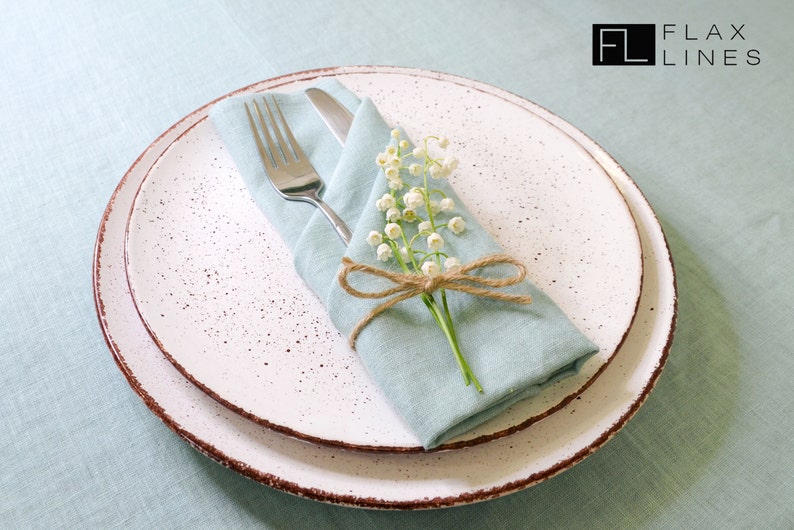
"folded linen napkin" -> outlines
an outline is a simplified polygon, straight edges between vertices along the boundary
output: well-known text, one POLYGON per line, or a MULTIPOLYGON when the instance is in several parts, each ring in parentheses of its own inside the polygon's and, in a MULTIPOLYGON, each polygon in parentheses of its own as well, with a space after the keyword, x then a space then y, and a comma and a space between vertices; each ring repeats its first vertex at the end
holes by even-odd
MULTIPOLYGON (((418 296, 401 302, 374 319, 357 337, 356 350, 370 374, 412 428, 425 448, 431 449, 501 413, 512 404, 536 394, 549 385, 576 372, 599 349, 575 327, 551 299, 528 280, 505 291, 533 296, 532 304, 520 305, 451 291, 447 293, 462 352, 485 391, 479 394, 473 386, 465 386, 447 340, 418 296)), ((286 200, 278 196, 265 176, 242 103, 258 96, 248 95, 225 99, 212 108, 209 116, 226 144, 251 195, 291 249, 297 272, 325 304, 334 325, 347 336, 365 314, 383 301, 356 298, 343 291, 336 278, 343 257, 373 265, 381 265, 365 238, 371 230, 383 230, 384 214, 375 208, 375 201, 387 191, 386 179, 375 165, 376 156, 390 143, 390 129, 369 99, 360 100, 336 80, 325 79, 316 83, 356 114, 344 148, 340 147, 302 92, 273 94, 304 151, 326 184, 322 197, 353 230, 353 241, 346 248, 324 216, 312 205, 286 200)), ((447 239, 450 250, 464 263, 489 254, 503 252, 496 242, 468 211, 445 180, 432 182, 456 202, 456 209, 467 223, 463 234, 447 239)), ((358 276, 350 282, 363 291, 384 289, 383 279, 358 276)))

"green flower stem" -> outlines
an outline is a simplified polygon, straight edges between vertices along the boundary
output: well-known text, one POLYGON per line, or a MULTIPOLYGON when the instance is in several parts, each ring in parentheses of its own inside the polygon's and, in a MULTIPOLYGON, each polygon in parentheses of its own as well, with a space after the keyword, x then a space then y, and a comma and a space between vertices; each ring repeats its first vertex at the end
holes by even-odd
POLYGON ((428 216, 428 220, 431 224, 433 232, 436 232, 436 227, 433 213, 430 204, 430 195, 428 181, 428 167, 427 160, 428 162, 427 147, 427 139, 425 139, 424 148, 425 146, 425 161, 423 171, 423 179, 425 208, 427 212, 428 216))
POLYGON ((454 329, 450 312, 446 303, 446 296, 442 289, 442 297, 444 305, 443 311, 438 305, 434 297, 423 293, 422 298, 441 329, 444 333, 452 350, 464 380, 464 383, 468 386, 473 383, 478 392, 482 393, 483 389, 464 357, 460 349, 454 329))
MULTIPOLYGON (((482 393, 483 389, 464 357, 459 346, 450 311, 448 306, 445 289, 441 289, 443 309, 440 307, 433 296, 424 292, 421 297, 440 329, 443 331, 452 350, 464 380, 464 383, 468 386, 473 383, 478 392, 482 393)), ((407 273, 412 272, 407 264, 403 260, 395 243, 393 244, 393 252, 402 270, 407 273)), ((416 272, 421 273, 419 266, 415 260, 412 252, 410 252, 411 264, 416 272)), ((404 231, 402 235, 404 242, 405 240, 404 231)))

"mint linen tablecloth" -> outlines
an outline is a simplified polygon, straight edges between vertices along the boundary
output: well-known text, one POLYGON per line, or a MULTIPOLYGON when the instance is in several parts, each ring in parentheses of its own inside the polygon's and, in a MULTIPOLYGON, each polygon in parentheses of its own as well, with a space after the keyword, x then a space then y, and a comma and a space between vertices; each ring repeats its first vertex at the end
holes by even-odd
POLYGON ((412 0, 393 6, 348 2, 297 2, 266 6, 249 1, 104 2, 48 3, 38 0, 5 4, 0 23, 0 111, 0 385, 4 393, 0 405, 0 527, 7 528, 471 528, 794 528, 792 426, 791 345, 794 341, 794 289, 790 281, 794 251, 790 86, 794 85, 792 8, 787 2, 648 2, 425 3, 412 0), (299 498, 244 478, 200 454, 160 421, 130 387, 109 352, 96 316, 91 275, 95 240, 103 212, 121 178, 148 145, 182 117, 229 92, 266 78, 315 68, 358 64, 386 64, 442 71, 482 81, 535 101, 577 126, 612 154, 643 191, 663 226, 675 265, 679 300, 675 340, 658 384, 634 418, 599 450, 569 470, 528 489, 495 500, 443 510, 401 512, 354 509, 299 498), (595 65, 601 50, 612 63, 643 57, 647 50, 627 24, 653 24, 655 64, 595 65), (623 24, 599 42, 594 24, 623 24))

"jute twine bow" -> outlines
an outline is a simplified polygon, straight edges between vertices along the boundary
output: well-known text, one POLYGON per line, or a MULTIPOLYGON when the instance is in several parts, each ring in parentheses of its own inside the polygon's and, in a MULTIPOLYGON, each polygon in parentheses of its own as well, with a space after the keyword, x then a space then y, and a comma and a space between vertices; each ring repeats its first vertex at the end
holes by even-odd
POLYGON ((491 290, 518 284, 526 278, 526 269, 523 264, 506 254, 491 254, 432 277, 423 274, 394 272, 354 261, 346 257, 342 258, 342 267, 338 274, 339 284, 346 292, 358 298, 371 299, 392 297, 373 309, 361 319, 352 331, 349 340, 350 347, 354 347, 358 334, 378 315, 400 302, 421 294, 429 294, 439 289, 454 290, 492 299, 528 305, 533 299, 528 295, 517 295, 491 290), (348 276, 353 272, 361 272, 390 280, 395 286, 381 291, 373 292, 366 292, 353 288, 348 281, 348 276), (513 265, 517 270, 516 275, 505 278, 491 278, 468 274, 471 271, 487 266, 505 264, 513 265))

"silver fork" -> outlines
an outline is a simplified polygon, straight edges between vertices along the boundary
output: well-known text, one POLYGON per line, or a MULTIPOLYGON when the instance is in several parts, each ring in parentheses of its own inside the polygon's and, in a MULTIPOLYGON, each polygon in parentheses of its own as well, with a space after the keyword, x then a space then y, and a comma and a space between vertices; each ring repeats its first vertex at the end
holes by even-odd
POLYGON ((252 102, 257 121, 246 102, 245 107, 251 129, 255 139, 259 153, 270 181, 278 193, 286 199, 311 203, 320 209, 332 224, 339 236, 346 244, 350 243, 352 235, 350 230, 336 213, 320 198, 319 193, 323 186, 323 182, 300 147, 286 121, 275 99, 271 98, 279 120, 277 121, 265 97, 261 98, 275 137, 275 142, 260 108, 256 101, 252 102))

